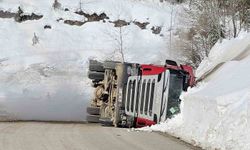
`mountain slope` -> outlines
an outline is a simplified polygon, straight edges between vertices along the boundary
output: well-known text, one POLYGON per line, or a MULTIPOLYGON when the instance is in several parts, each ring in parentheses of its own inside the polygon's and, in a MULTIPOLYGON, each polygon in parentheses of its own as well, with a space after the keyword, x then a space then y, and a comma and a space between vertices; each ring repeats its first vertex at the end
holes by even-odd
MULTIPOLYGON (((167 3, 161 3, 153 1, 113 0, 91 0, 79 2, 79 0, 59 0, 59 4, 53 6, 53 1, 47 0, 24 0, 20 1, 12 0, 0 0, 0 43, 1 47, 0 60, 0 105, 2 109, 10 115, 6 119, 29 120, 52 120, 75 121, 81 121, 85 120, 85 107, 92 97, 90 96, 92 89, 86 76, 88 63, 88 59, 93 58, 100 60, 108 59, 121 60, 121 56, 118 50, 120 46, 119 36, 122 36, 124 48, 123 46, 126 61, 145 63, 157 63, 162 62, 168 57, 167 46, 167 40, 169 32, 171 8, 176 7, 176 10, 181 9, 180 6, 172 6, 167 3)), ((175 21, 176 27, 178 20, 175 21)))

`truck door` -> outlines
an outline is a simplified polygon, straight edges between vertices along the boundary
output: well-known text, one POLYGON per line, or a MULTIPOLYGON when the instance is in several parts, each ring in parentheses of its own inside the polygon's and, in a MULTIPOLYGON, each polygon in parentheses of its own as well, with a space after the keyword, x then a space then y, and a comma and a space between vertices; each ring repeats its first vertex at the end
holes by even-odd
POLYGON ((160 82, 159 87, 159 88, 163 89, 160 91, 163 93, 159 94, 159 98, 157 99, 161 99, 161 100, 156 107, 159 107, 156 109, 160 109, 158 110, 159 118, 158 123, 166 120, 167 118, 167 113, 168 103, 169 91, 170 75, 169 71, 167 70, 163 73, 162 77, 163 76, 160 82), (161 95, 161 98, 160 97, 161 95))

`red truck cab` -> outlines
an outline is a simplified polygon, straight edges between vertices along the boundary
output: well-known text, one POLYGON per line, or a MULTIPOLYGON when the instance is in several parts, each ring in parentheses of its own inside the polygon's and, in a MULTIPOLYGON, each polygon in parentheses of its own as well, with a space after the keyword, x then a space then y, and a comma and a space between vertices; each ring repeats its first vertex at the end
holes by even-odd
POLYGON ((126 115, 131 116, 135 119, 135 126, 138 127, 147 126, 155 124, 165 120, 171 117, 180 111, 179 109, 180 101, 179 97, 182 91, 186 91, 189 86, 193 86, 195 77, 194 76, 192 67, 187 65, 182 65, 178 66, 176 62, 167 60, 165 66, 146 64, 139 65, 140 74, 134 76, 130 76, 128 79, 126 95, 125 109, 126 115))

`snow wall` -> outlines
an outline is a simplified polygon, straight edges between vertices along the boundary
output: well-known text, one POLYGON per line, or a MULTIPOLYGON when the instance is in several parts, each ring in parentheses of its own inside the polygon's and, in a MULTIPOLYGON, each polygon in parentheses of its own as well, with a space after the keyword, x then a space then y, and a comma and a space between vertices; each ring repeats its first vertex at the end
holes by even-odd
POLYGON ((209 149, 234 150, 248 150, 250 146, 250 68, 250 33, 242 33, 238 38, 230 40, 226 40, 221 43, 216 44, 214 48, 211 51, 208 58, 203 61, 197 70, 197 77, 201 76, 207 73, 209 70, 212 71, 202 82, 198 83, 197 87, 189 89, 187 93, 183 93, 181 97, 183 104, 182 102, 181 114, 177 115, 176 117, 158 125, 141 129, 139 130, 154 131, 160 131, 169 133, 195 145, 201 146, 202 148, 209 149))

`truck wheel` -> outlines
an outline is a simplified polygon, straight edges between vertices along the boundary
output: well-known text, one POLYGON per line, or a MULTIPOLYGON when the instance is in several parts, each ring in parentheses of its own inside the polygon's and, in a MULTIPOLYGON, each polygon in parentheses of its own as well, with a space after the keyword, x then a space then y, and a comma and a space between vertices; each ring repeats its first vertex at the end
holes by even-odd
POLYGON ((87 107, 87 113, 91 115, 99 115, 100 113, 100 108, 98 107, 87 107))
POLYGON ((98 80, 92 80, 92 82, 91 86, 95 88, 96 88, 101 85, 98 80))
POLYGON ((105 72, 104 68, 102 67, 104 66, 96 65, 90 65, 89 68, 90 71, 105 72))
POLYGON ((95 60, 90 60, 89 63, 89 70, 91 71, 104 72, 105 71, 103 67, 103 63, 99 62, 95 60))
POLYGON ((102 126, 113 126, 113 120, 112 122, 110 118, 100 118, 99 121, 100 122, 102 126))
POLYGON ((86 117, 87 122, 92 123, 99 123, 99 121, 100 115, 87 115, 87 119, 86 117))
POLYGON ((103 67, 106 69, 115 69, 116 68, 116 64, 121 62, 115 61, 106 61, 103 63, 103 67))
POLYGON ((103 80, 104 78, 104 73, 103 72, 89 71, 88 73, 88 77, 89 79, 98 80, 103 80))

